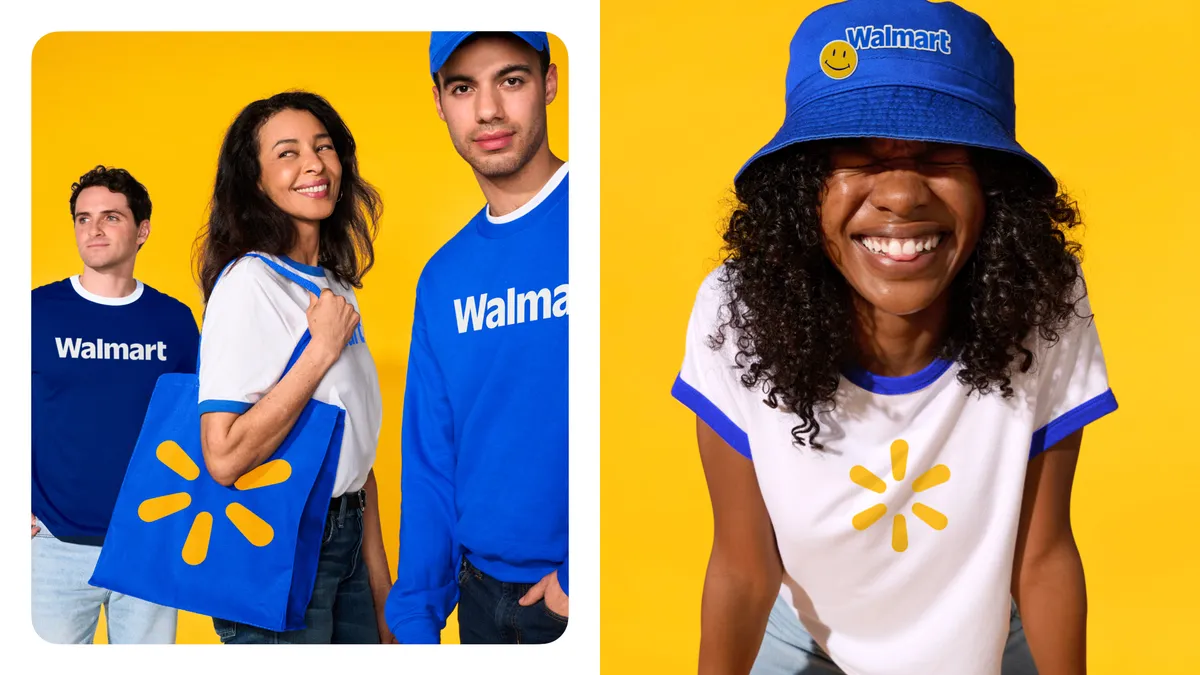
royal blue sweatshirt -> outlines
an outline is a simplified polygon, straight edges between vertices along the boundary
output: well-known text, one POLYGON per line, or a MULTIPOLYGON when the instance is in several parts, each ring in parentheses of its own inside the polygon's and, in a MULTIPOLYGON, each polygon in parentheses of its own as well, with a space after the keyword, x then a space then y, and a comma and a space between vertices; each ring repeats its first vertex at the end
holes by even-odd
POLYGON ((78 544, 101 545, 158 377, 166 372, 195 372, 199 335, 194 317, 186 305, 141 283, 128 298, 103 298, 86 292, 74 277, 37 288, 31 294, 32 346, 32 511, 57 539, 78 544))
POLYGON ((398 577, 385 606, 389 628, 401 643, 435 643, 458 599, 458 570, 463 556, 486 574, 504 582, 535 583, 557 569, 560 586, 568 593, 568 182, 566 164, 532 201, 508 216, 493 220, 484 208, 429 260, 418 281, 402 425, 402 494, 398 577))

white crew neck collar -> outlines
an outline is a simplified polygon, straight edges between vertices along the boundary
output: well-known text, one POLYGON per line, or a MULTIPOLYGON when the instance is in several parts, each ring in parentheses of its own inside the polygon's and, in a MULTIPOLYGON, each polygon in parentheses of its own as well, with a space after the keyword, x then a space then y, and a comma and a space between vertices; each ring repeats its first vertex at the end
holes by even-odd
POLYGON ((570 162, 565 162, 533 198, 517 209, 503 216, 493 216, 490 212, 490 204, 486 205, 484 210, 487 220, 493 224, 504 224, 512 222, 529 213, 544 201, 546 197, 553 193, 568 172, 570 162))
POLYGON ((135 279, 136 285, 135 290, 129 295, 117 298, 100 296, 90 292, 82 286, 79 275, 75 275, 70 278, 71 284, 77 294, 84 299, 97 304, 112 306, 122 306, 131 304, 139 299, 143 295, 144 286, 141 281, 135 279))

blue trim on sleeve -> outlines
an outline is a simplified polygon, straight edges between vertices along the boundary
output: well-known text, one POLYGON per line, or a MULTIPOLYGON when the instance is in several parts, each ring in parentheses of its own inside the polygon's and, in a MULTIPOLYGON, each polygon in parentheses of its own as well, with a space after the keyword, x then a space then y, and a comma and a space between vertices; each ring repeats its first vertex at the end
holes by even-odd
POLYGON ((324 277, 325 273, 324 268, 317 266, 312 266, 300 263, 284 255, 278 257, 287 265, 300 272, 311 276, 320 277, 324 277))
POLYGON ((721 438, 740 454, 748 459, 752 459, 748 435, 741 429, 721 410, 701 393, 685 381, 680 373, 675 381, 671 391, 673 397, 692 411, 714 430, 721 438))
MULTIPOLYGON (((215 399, 200 402, 199 407, 200 414, 211 412, 231 412, 239 414, 243 414, 251 408, 252 404, 239 401, 215 399)), ((294 349, 280 379, 294 366, 311 339, 310 331, 306 330, 294 349)))
POLYGON ((238 401, 214 399, 199 402, 199 412, 201 415, 211 412, 230 412, 238 414, 243 414, 252 407, 252 404, 246 402, 238 401))
POLYGON ((874 374, 862 368, 854 367, 845 369, 843 373, 847 380, 861 388, 872 393, 887 395, 900 395, 916 392, 932 384, 948 370, 953 362, 948 360, 940 359, 934 359, 929 365, 917 372, 906 376, 896 377, 889 377, 874 374))
POLYGON ((1068 436, 1091 423, 1117 410, 1118 404, 1111 388, 1053 420, 1033 434, 1029 456, 1030 461, 1040 453, 1052 447, 1068 436))

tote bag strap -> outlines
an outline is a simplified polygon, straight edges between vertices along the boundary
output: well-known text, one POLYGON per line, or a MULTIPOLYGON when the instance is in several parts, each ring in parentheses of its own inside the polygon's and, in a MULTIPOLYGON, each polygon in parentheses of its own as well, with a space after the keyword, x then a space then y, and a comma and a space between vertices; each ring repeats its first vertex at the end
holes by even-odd
MULTIPOLYGON (((304 278, 267 257, 256 253, 249 253, 242 257, 251 257, 260 259, 277 273, 299 285, 309 292, 319 297, 322 289, 310 280, 304 278)), ((311 333, 306 329, 295 347, 283 372, 281 378, 286 375, 295 364, 305 348, 311 340, 311 333)), ((236 258, 227 264, 218 277, 218 282, 228 269, 241 258, 236 258)), ((198 348, 197 353, 196 370, 197 376, 200 371, 200 352, 198 348)))

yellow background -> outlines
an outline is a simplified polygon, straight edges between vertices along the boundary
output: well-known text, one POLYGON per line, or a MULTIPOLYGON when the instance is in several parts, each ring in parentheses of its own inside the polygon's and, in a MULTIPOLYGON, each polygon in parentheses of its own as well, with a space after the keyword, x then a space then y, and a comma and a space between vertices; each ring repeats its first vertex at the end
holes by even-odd
MULTIPOLYGON (((394 577, 398 545, 400 424, 415 282, 426 260, 482 207, 484 199, 469 167, 456 153, 434 107, 428 57, 428 33, 52 33, 40 39, 32 55, 32 285, 36 287, 80 272, 69 210, 70 184, 98 163, 127 169, 148 188, 153 205, 151 237, 140 253, 135 273, 140 280, 189 304, 199 321, 202 302, 190 263, 192 243, 204 221, 222 136, 238 112, 249 102, 295 87, 327 97, 356 137, 361 174, 381 191, 385 212, 375 246, 376 263, 358 294, 382 388, 384 416, 376 465, 384 540, 394 577)), ((559 70, 558 98, 548 109, 550 147, 558 156, 567 159, 568 80, 567 55, 563 42, 551 35, 551 55, 559 70)), ((217 643, 209 618, 181 612, 178 635, 179 643, 217 643)), ((443 634, 444 642, 458 642, 456 621, 452 618, 443 634)), ((96 641, 106 640, 102 621, 96 641)))
MULTIPOLYGON (((967 0, 959 4, 985 17, 1016 59, 1017 138, 1053 170, 1079 200, 1085 219, 1085 272, 1120 411, 1087 428, 1075 486, 1072 519, 1088 577, 1090 674, 1197 672, 1191 649, 1200 630, 1197 521, 1191 484, 1200 469, 1193 423, 1200 364, 1195 357, 1200 316, 1194 311, 1196 260, 1194 240, 1198 108, 1196 34, 1200 11, 1192 0, 1127 2, 1114 0, 967 0)), ((699 637, 701 589, 712 532, 711 512, 695 444, 694 416, 668 395, 683 355, 686 321, 700 281, 718 262, 721 228, 734 172, 777 131, 784 114, 784 86, 789 41, 803 17, 824 3, 805 0, 730 3, 605 0, 602 9, 602 333, 601 337, 602 661, 606 673, 695 673, 699 637)))

